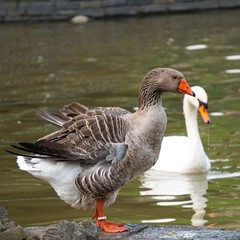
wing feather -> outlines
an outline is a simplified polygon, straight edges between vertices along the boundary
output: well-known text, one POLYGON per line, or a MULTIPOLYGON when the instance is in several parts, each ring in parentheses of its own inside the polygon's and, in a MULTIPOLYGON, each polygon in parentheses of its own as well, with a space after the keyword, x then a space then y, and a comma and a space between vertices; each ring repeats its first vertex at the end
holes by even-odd
POLYGON ((36 156, 44 158, 47 156, 54 158, 58 161, 63 160, 67 161, 76 160, 88 164, 95 163, 99 161, 110 161, 115 162, 121 159, 125 156, 127 150, 127 146, 125 143, 125 138, 127 130, 127 122, 124 116, 129 113, 129 112, 121 108, 102 108, 90 109, 76 102, 65 106, 61 109, 59 114, 53 114, 46 112, 40 112, 39 116, 47 121, 60 127, 61 129, 41 138, 36 143, 19 143, 19 146, 14 146, 16 149, 30 153, 30 156, 36 156))

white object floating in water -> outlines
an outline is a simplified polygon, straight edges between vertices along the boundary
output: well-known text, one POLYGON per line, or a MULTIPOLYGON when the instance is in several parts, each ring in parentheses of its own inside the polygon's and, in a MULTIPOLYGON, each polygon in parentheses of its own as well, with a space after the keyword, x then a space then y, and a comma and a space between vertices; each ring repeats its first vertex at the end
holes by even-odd
POLYGON ((240 60, 240 55, 233 55, 229 56, 224 57, 228 60, 240 60))
POLYGON ((230 74, 240 73, 240 69, 229 69, 224 71, 227 73, 230 74))
POLYGON ((222 112, 211 112, 210 115, 213 116, 224 116, 224 113, 222 112))
POLYGON ((44 59, 44 57, 42 56, 38 56, 37 59, 37 63, 39 64, 43 63, 44 59))
POLYGON ((207 47, 207 45, 203 44, 198 44, 196 45, 191 45, 186 47, 187 50, 197 50, 206 49, 207 47))
POLYGON ((71 22, 79 24, 85 23, 89 21, 89 18, 88 17, 83 15, 78 15, 80 16, 76 16, 71 19, 71 22))
POLYGON ((87 58, 86 61, 89 62, 97 62, 98 59, 93 57, 91 58, 87 58))
POLYGON ((176 219, 172 218, 166 218, 164 219, 147 220, 143 220, 140 222, 145 223, 163 223, 176 221, 176 219))

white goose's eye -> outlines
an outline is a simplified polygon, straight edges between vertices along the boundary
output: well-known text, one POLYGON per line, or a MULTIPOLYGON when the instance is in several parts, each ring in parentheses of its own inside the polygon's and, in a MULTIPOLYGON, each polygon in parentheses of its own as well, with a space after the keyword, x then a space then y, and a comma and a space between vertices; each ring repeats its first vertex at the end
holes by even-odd
POLYGON ((172 78, 174 79, 178 79, 178 76, 177 75, 173 75, 172 78))
POLYGON ((198 99, 199 103, 199 107, 202 106, 204 106, 207 110, 208 108, 208 103, 202 102, 202 101, 198 99))

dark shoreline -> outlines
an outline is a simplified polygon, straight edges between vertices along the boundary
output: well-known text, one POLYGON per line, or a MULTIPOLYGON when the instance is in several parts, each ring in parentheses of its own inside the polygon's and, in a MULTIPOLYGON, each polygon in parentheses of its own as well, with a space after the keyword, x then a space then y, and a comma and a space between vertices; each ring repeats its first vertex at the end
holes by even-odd
POLYGON ((240 8, 240 0, 130 0, 87 0, 74 1, 66 0, 4 0, 0 2, 0 23, 13 22, 31 22, 54 21, 66 21, 76 16, 83 15, 95 19, 113 17, 120 17, 157 14, 159 15, 172 13, 187 12, 196 12, 205 10, 222 9, 229 9, 240 8))

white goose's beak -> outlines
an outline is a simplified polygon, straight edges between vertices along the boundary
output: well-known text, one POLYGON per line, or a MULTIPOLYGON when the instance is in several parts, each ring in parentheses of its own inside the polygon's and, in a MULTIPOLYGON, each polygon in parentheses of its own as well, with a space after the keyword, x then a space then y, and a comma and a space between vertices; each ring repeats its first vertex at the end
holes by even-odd
POLYGON ((211 122, 210 117, 208 111, 204 104, 200 104, 199 109, 199 111, 203 120, 206 124, 210 124, 210 120, 211 122))

